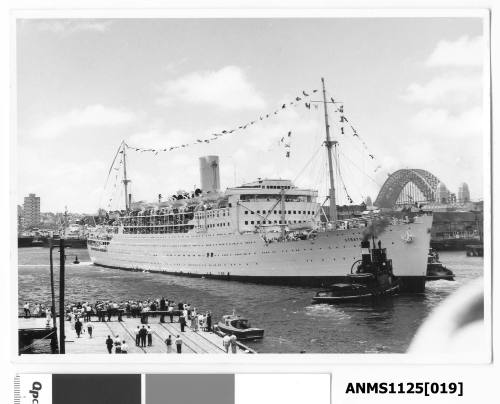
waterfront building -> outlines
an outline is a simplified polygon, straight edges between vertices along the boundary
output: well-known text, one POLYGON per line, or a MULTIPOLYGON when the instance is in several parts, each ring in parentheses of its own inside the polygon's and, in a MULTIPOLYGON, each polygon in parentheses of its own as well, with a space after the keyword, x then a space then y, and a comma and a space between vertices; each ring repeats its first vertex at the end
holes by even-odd
POLYGON ((17 220, 18 228, 20 229, 22 227, 23 209, 21 205, 17 205, 17 220))
POLYGON ((40 197, 36 196, 34 193, 30 193, 28 197, 24 197, 23 212, 23 223, 25 227, 37 227, 40 223, 40 197))
POLYGON ((465 182, 463 183, 462 183, 458 190, 458 202, 462 204, 470 202, 470 194, 468 186, 465 182))
POLYGON ((436 190, 435 202, 437 203, 446 204, 449 202, 449 198, 450 194, 444 183, 440 182, 436 190))

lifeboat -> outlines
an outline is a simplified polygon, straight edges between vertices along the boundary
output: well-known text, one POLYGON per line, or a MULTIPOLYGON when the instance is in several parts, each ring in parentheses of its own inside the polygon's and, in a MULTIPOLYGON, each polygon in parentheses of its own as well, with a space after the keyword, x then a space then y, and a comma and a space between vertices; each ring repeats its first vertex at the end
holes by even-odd
POLYGON ((216 326, 222 333, 230 335, 235 335, 238 340, 249 340, 262 339, 264 335, 264 331, 263 329, 251 327, 249 320, 243 317, 233 314, 231 315, 224 315, 222 319, 216 326))

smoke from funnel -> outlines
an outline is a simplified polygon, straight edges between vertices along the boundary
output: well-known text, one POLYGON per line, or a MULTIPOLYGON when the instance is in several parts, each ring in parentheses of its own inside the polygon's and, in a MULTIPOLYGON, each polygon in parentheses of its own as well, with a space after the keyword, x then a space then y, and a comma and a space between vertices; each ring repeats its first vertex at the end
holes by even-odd
POLYGON ((390 219, 383 217, 385 218, 375 219, 364 229, 363 234, 363 241, 369 241, 370 238, 373 237, 375 238, 380 236, 385 230, 390 223, 390 219))

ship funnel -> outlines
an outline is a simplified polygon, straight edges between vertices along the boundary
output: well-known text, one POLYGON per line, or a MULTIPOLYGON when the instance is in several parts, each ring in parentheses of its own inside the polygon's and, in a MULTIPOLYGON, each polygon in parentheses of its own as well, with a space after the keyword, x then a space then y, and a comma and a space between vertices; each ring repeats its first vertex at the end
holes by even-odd
POLYGON ((199 158, 200 166, 200 170, 201 188, 204 193, 208 193, 209 192, 214 193, 219 192, 220 188, 219 163, 219 156, 204 156, 199 158))

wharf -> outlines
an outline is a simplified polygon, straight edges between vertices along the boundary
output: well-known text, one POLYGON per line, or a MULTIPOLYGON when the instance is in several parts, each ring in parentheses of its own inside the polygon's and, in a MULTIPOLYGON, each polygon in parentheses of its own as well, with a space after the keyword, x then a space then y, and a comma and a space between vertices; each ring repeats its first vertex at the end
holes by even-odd
MULTIPOLYGON (((172 354, 177 354, 174 342, 177 335, 181 336, 183 342, 182 347, 182 354, 197 353, 226 354, 220 335, 210 332, 198 330, 196 333, 186 326, 183 333, 180 329, 180 324, 176 322, 171 323, 167 320, 164 324, 159 322, 159 318, 150 318, 148 324, 142 324, 140 318, 131 318, 123 317, 123 321, 118 321, 115 317, 106 322, 92 321, 93 328, 92 339, 83 326, 81 335, 79 339, 70 321, 65 322, 66 343, 65 348, 66 354, 108 354, 105 342, 109 334, 113 339, 117 334, 122 341, 125 340, 129 348, 127 353, 154 354, 168 353, 164 340, 171 334, 173 342, 172 354), (138 347, 135 343, 135 329, 143 325, 152 327, 153 342, 151 347, 138 347)), ((45 328, 46 322, 45 318, 30 317, 26 318, 20 317, 19 322, 19 329, 40 329, 45 328)), ((242 344, 238 342, 237 354, 256 353, 256 352, 242 344)))

